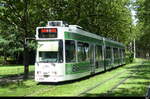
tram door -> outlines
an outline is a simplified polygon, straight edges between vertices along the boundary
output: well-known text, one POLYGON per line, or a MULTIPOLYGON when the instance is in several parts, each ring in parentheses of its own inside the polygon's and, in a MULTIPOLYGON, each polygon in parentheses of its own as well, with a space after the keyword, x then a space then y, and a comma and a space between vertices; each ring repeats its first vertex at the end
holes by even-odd
POLYGON ((90 62, 91 70, 91 74, 94 74, 95 72, 95 47, 92 43, 90 46, 89 53, 90 62))

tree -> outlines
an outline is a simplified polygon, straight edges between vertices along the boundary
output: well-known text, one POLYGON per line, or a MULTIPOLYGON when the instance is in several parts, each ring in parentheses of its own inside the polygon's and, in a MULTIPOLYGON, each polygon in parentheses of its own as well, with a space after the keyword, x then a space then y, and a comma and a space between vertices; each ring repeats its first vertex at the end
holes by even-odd
POLYGON ((149 12, 150 6, 149 4, 150 2, 149 0, 139 0, 135 2, 135 9, 137 12, 137 16, 136 16, 138 19, 138 23, 137 28, 139 28, 140 35, 137 40, 137 46, 139 50, 139 54, 141 53, 143 54, 142 57, 146 57, 146 54, 150 54, 150 38, 149 40, 150 34, 150 30, 149 32, 150 28, 150 23, 149 25, 150 21, 150 18, 149 20, 150 14, 149 12))
MULTIPOLYGON (((5 24, 5 28, 8 28, 3 32, 9 31, 7 32, 11 33, 10 30, 11 30, 10 27, 14 28, 13 29, 13 32, 15 32, 15 36, 17 39, 16 41, 22 45, 21 47, 24 49, 24 66, 25 68, 24 69, 25 77, 26 79, 29 71, 28 64, 28 60, 25 59, 29 59, 28 56, 29 56, 28 53, 28 49, 26 45, 25 40, 28 37, 34 37, 34 32, 32 32, 36 29, 34 27, 34 30, 32 30, 33 26, 29 26, 31 25, 30 23, 32 22, 28 19, 29 17, 29 10, 30 12, 28 5, 30 4, 30 0, 4 0, 6 1, 1 0, 1 2, 2 2, 6 5, 4 9, 0 10, 2 15, 0 19, 1 19, 1 21, 5 24)), ((5 36, 7 35, 5 34, 4 34, 5 36)))

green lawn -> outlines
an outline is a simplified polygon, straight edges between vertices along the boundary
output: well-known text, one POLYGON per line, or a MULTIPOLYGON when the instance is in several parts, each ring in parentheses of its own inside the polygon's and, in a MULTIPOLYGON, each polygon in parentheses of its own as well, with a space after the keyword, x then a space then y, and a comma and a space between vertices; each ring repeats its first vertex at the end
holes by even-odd
POLYGON ((131 72, 136 72, 136 74, 135 74, 132 76, 131 76, 129 80, 128 80, 118 88, 111 94, 109 95, 116 96, 122 96, 120 95, 127 96, 145 96, 147 89, 150 84, 150 61, 144 61, 140 66, 140 64, 136 66, 128 68, 127 69, 131 72))
POLYGON ((141 59, 136 59, 135 61, 136 63, 130 65, 132 66, 126 66, 123 68, 127 70, 128 71, 123 74, 125 75, 118 75, 120 76, 106 83, 102 86, 100 86, 98 87, 86 94, 86 96, 105 96, 103 95, 112 96, 145 96, 147 89, 150 84, 150 61, 146 61, 141 59), (112 87, 116 85, 116 83, 122 80, 123 79, 127 78, 132 73, 134 74, 130 76, 131 77, 127 79, 124 83, 119 86, 114 90, 113 91, 112 93, 107 93, 107 91, 109 91, 112 87), (99 94, 100 93, 102 94, 99 94))
POLYGON ((30 79, 22 82, 20 85, 16 82, 3 85, 0 85, 0 96, 77 96, 82 92, 88 88, 89 88, 97 84, 98 83, 102 82, 107 79, 120 72, 125 71, 125 72, 119 75, 115 78, 100 86, 99 86, 92 90, 86 93, 81 95, 82 96, 90 96, 88 97, 97 96, 102 96, 108 92, 106 91, 108 91, 120 81, 128 77, 131 73, 136 73, 134 74, 122 84, 115 89, 112 93, 106 95, 111 96, 145 96, 147 89, 147 88, 150 83, 150 61, 146 61, 141 59, 136 59, 134 63, 126 65, 110 71, 93 76, 83 80, 77 81, 71 82, 73 83, 68 83, 57 85, 47 84, 43 84, 37 85, 37 82, 34 81, 34 79, 30 79))
MULTIPOLYGON (((5 66, 0 66, 0 78, 14 75, 19 74, 23 74, 24 72, 24 66, 22 65, 17 65, 11 66, 7 65, 5 66)), ((34 65, 30 65, 29 68, 30 73, 32 71, 34 71, 34 65)))

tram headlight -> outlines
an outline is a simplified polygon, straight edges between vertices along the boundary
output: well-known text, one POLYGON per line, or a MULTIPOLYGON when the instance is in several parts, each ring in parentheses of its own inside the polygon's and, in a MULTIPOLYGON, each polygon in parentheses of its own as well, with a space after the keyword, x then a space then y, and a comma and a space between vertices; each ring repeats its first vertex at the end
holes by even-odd
POLYGON ((53 71, 52 74, 57 75, 57 72, 55 71, 53 71))
POLYGON ((39 74, 39 71, 37 71, 37 74, 39 74))
POLYGON ((41 71, 37 71, 37 74, 41 74, 41 71))
POLYGON ((53 63, 50 64, 55 67, 55 64, 53 63))

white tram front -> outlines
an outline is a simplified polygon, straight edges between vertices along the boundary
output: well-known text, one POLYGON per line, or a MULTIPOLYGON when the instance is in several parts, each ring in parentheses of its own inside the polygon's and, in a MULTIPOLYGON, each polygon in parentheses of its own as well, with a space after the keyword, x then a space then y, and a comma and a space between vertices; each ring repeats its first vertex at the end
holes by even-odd
POLYGON ((48 21, 48 23, 46 27, 37 27, 36 32, 37 50, 36 54, 35 71, 35 81, 40 82, 56 82, 65 80, 64 76, 65 72, 65 68, 64 61, 65 60, 64 53, 64 31, 68 29, 68 25, 62 21, 48 21))

